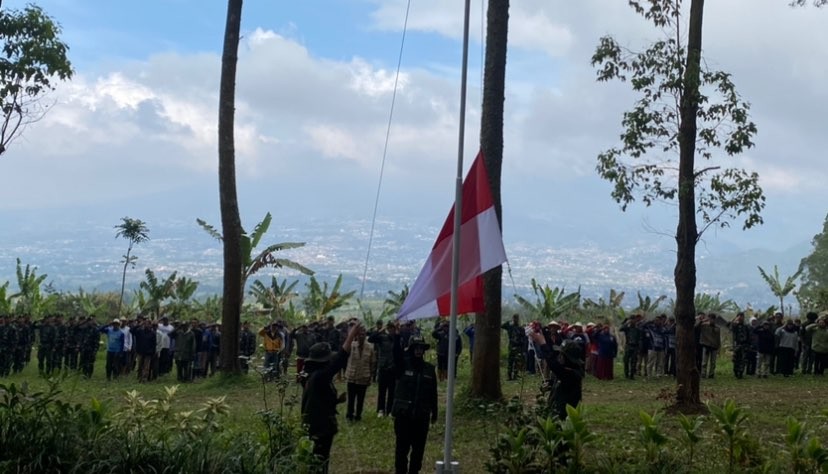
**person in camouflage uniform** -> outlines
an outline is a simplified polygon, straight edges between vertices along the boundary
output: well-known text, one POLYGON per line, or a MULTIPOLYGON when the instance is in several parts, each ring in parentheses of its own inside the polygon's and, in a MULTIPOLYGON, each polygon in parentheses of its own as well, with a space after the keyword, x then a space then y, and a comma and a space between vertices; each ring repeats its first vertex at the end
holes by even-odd
POLYGON ((525 328, 520 324, 519 315, 514 313, 511 323, 504 323, 501 327, 507 332, 509 343, 509 350, 507 372, 508 380, 517 380, 519 372, 523 372, 523 365, 526 358, 526 352, 528 349, 528 341, 525 328))
POLYGON ((734 375, 739 379, 743 378, 746 365, 746 358, 751 349, 751 329, 745 324, 743 312, 739 312, 735 317, 728 325, 731 331, 732 335, 733 367, 734 375))
POLYGON ((33 327, 37 330, 38 338, 38 350, 37 354, 38 360, 38 370, 40 374, 46 374, 51 364, 52 350, 54 343, 54 330, 52 316, 48 316, 42 320, 34 323, 33 327))
POLYGON ((75 319, 75 317, 70 317, 67 322, 66 327, 66 336, 63 354, 63 361, 64 367, 68 370, 78 370, 78 363, 80 339, 80 328, 81 322, 75 319))
POLYGON ((17 344, 14 350, 13 357, 12 372, 15 374, 22 372, 27 360, 26 357, 26 351, 30 346, 28 339, 29 337, 29 331, 27 327, 27 320, 23 317, 19 317, 13 323, 16 328, 17 334, 17 344))
POLYGON ((630 318, 625 319, 622 324, 620 330, 625 336, 624 365, 625 378, 633 380, 635 375, 639 350, 641 342, 643 329, 640 326, 643 316, 638 313, 630 318))
POLYGON ((56 372, 59 374, 62 368, 63 355, 65 351, 65 347, 67 338, 67 329, 60 314, 54 317, 54 334, 51 355, 47 369, 47 375, 51 375, 56 372))
POLYGON ((8 318, 4 315, 0 315, 0 377, 8 377, 11 373, 14 352, 17 345, 17 331, 15 327, 8 322, 8 318))
POLYGON ((88 317, 83 324, 79 324, 78 343, 79 341, 79 358, 80 356, 79 367, 81 374, 86 378, 91 378, 94 370, 94 366, 96 355, 100 345, 100 334, 96 322, 92 317, 88 317))

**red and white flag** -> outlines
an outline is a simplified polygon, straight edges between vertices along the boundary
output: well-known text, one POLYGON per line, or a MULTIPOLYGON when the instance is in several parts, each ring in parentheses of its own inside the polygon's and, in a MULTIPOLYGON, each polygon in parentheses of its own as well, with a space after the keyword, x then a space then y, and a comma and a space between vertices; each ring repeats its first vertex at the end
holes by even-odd
MULTIPOLYGON (((482 274, 507 261, 501 233, 491 193, 489 180, 481 151, 477 156, 464 181, 462 188, 462 197, 460 257, 458 288, 458 314, 484 311, 482 274)), ((454 224, 454 208, 453 206, 424 266, 400 309, 397 320, 411 320, 450 314, 452 255, 454 224)))

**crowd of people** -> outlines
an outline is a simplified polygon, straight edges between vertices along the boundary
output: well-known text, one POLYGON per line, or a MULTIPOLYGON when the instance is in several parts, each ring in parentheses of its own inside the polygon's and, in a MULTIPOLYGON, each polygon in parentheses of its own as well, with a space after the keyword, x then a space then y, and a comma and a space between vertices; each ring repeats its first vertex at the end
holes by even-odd
MULTIPOLYGON (((436 386, 447 379, 450 336, 447 321, 438 319, 430 332, 422 330, 416 322, 378 322, 368 330, 355 317, 339 323, 331 318, 292 327, 286 321, 275 321, 256 330, 244 321, 239 338, 241 368, 248 373, 255 358, 263 358, 261 373, 267 379, 283 379, 294 365, 297 381, 303 386, 302 413, 319 457, 327 460, 337 428, 337 404, 346 402, 345 419, 356 424, 363 418, 367 388, 377 384, 376 416, 393 416, 397 447, 396 456, 397 472, 419 471, 429 426, 437 418, 436 386), (436 367, 422 357, 431 346, 423 334, 428 334, 436 347, 436 367), (338 395, 333 380, 344 381, 346 392, 338 395)), ((27 317, 8 318, 0 315, 0 377, 20 372, 36 357, 38 371, 46 377, 73 371, 91 378, 100 346, 105 347, 105 378, 112 381, 134 372, 138 381, 147 382, 175 370, 179 383, 215 374, 219 364, 221 324, 195 320, 171 322, 168 318, 115 319, 100 327, 93 318, 63 318, 57 315, 34 321, 27 317)), ((539 374, 549 390, 550 407, 563 419, 566 406, 580 403, 583 380, 588 373, 600 380, 612 379, 620 343, 623 347, 623 366, 625 378, 674 376, 676 372, 676 320, 663 314, 648 320, 640 313, 623 320, 617 331, 609 324, 556 321, 522 323, 517 313, 502 327, 508 340, 507 379, 519 380, 524 373, 539 374)), ((730 332, 734 376, 767 378, 769 374, 792 375, 796 370, 822 376, 828 364, 828 314, 808 313, 803 320, 778 315, 762 320, 739 313, 729 322, 714 314, 699 314, 696 319, 697 366, 703 378, 714 378, 724 333, 730 332)), ((474 325, 457 332, 455 358, 463 352, 461 333, 467 335, 470 354, 474 347, 474 325)))

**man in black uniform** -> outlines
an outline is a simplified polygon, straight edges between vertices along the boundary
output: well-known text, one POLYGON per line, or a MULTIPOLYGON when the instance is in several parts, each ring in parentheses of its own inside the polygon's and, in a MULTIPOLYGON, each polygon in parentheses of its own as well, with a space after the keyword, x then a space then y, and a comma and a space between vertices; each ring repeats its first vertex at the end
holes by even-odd
POLYGON ((327 473, 333 439, 338 430, 336 405, 344 400, 344 393, 339 397, 332 380, 347 364, 352 343, 362 326, 358 323, 353 325, 345 340, 336 352, 332 352, 330 345, 326 342, 320 342, 313 345, 309 351, 309 355, 305 361, 304 372, 300 374, 300 381, 303 387, 303 392, 301 402, 301 411, 303 424, 307 425, 309 437, 314 441, 313 454, 322 462, 321 473, 327 473))
POLYGON ((395 385, 394 400, 391 413, 394 418, 394 428, 396 437, 395 470, 397 474, 415 474, 420 471, 430 423, 436 422, 438 413, 437 396, 437 378, 435 367, 423 359, 424 352, 430 347, 421 336, 413 336, 409 339, 406 350, 402 349, 401 338, 398 334, 395 338, 394 355, 397 380, 395 385))
POLYGON ((581 347, 576 343, 565 343, 560 346, 550 347, 541 334, 531 334, 532 339, 540 348, 551 372, 556 376, 552 387, 549 400, 551 410, 561 421, 568 417, 566 406, 577 407, 582 398, 582 387, 584 376, 584 366, 581 354, 581 347))

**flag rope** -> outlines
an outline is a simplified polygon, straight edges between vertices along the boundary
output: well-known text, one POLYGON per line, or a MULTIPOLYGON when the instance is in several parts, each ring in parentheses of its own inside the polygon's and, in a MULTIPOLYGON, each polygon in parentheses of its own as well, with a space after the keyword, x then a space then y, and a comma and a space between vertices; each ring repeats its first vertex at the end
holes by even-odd
POLYGON ((404 48, 411 4, 411 0, 408 0, 405 15, 401 41, 395 77, 390 109, 381 163, 379 178, 372 217, 367 251, 359 296, 360 306, 364 293, 365 287, 376 222, 379 201, 380 197, 389 142, 392 122, 394 112, 404 48))

